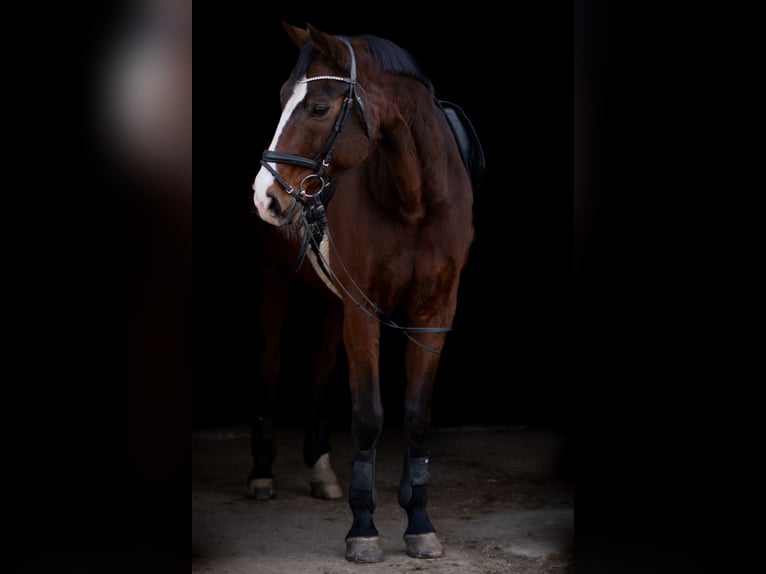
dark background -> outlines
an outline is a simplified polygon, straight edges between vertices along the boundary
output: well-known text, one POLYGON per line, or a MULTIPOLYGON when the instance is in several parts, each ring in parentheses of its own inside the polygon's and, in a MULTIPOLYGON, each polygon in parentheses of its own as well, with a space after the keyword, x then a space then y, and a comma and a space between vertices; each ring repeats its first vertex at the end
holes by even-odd
MULTIPOLYGON (((247 422, 253 370, 250 342, 250 185, 279 118, 278 91, 297 55, 279 27, 282 18, 298 25, 307 21, 330 33, 377 33, 414 53, 442 97, 463 105, 483 141, 488 163, 487 181, 476 197, 477 238, 437 387, 434 414, 436 424, 531 422, 565 427, 577 449, 577 571, 693 571, 714 564, 722 530, 741 535, 727 514, 752 502, 731 500, 745 474, 735 446, 742 428, 741 393, 727 393, 754 344, 720 319, 753 316, 732 273, 735 251, 721 246, 744 212, 719 213, 729 187, 717 185, 711 197, 705 180, 733 173, 713 150, 740 140, 729 135, 711 143, 710 111, 721 105, 715 87, 730 88, 711 73, 723 69, 731 80, 737 57, 722 57, 720 29, 729 24, 716 9, 702 26, 700 8, 632 7, 627 15, 620 4, 582 0, 573 4, 488 6, 477 3, 428 11, 390 3, 301 6, 261 2, 208 5, 197 17, 198 104, 193 322, 191 310, 191 247, 171 208, 124 197, 134 191, 128 174, 113 172, 92 132, 93 81, 104 49, 123 15, 122 2, 48 7, 13 5, 5 13, 15 32, 4 37, 4 280, 6 472, 5 518, 14 535, 7 545, 28 567, 18 571, 188 571, 188 429, 247 422), (150 349, 142 337, 153 322, 134 320, 153 316, 168 327, 150 349), (161 303, 143 294, 162 292, 161 303)), ((397 393, 386 393, 386 422, 396 423, 397 393)), ((348 407, 339 381, 339 416, 348 407)), ((733 115, 736 126, 750 126, 752 118, 733 115)))
MULTIPOLYGON (((281 18, 299 27, 308 22, 326 32, 345 35, 372 34, 390 39, 413 54, 435 86, 437 97, 458 103, 470 117, 483 144, 487 163, 486 177, 475 198, 476 239, 461 286, 457 316, 442 359, 434 396, 434 425, 543 423, 564 426, 571 418, 571 399, 575 390, 573 305, 574 291, 574 99, 573 14, 570 4, 556 7, 514 6, 509 8, 417 14, 385 5, 363 13, 354 8, 256 9, 227 20, 227 32, 213 49, 223 61, 200 105, 216 112, 204 118, 205 174, 215 165, 213 184, 196 184, 195 227, 205 238, 196 244, 196 268, 209 279, 196 286, 196 298, 209 303, 195 308, 194 426, 198 427, 250 422, 253 406, 250 397, 255 376, 252 305, 254 250, 269 247, 254 244, 252 237, 257 215, 253 212, 251 186, 262 150, 268 146, 280 115, 278 92, 297 59, 297 51, 281 28, 281 18)), ((399 362, 400 336, 384 334, 382 385, 387 426, 400 423, 403 380, 399 362)), ((287 351, 278 421, 302 425, 308 391, 306 376, 287 351)), ((336 376, 337 424, 345 424, 351 411, 343 365, 336 376)), ((295 348, 310 338, 311 327, 297 310, 288 317, 288 338, 295 348)))

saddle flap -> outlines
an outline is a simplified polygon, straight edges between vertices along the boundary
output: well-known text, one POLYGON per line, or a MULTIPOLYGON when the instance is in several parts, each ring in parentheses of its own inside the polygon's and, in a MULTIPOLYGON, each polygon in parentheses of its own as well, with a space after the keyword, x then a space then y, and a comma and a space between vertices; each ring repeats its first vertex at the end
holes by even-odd
POLYGON ((440 100, 439 103, 443 111, 457 142, 463 161, 469 174, 474 192, 478 189, 484 176, 485 168, 485 158, 481 144, 473 126, 463 110, 458 106, 451 102, 440 100))

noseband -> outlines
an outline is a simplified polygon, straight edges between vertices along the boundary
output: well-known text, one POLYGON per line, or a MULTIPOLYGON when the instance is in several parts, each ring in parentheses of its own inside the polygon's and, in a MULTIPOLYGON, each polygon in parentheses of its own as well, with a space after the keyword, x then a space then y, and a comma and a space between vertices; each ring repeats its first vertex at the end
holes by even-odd
POLYGON ((362 100, 357 91, 356 64, 355 54, 350 42, 345 37, 339 39, 348 47, 350 54, 350 77, 332 76, 327 75, 311 77, 299 81, 306 83, 322 80, 333 80, 348 84, 348 90, 337 118, 325 144, 313 159, 291 154, 269 150, 264 151, 260 163, 295 200, 284 216, 291 220, 299 204, 311 210, 312 205, 327 205, 335 189, 327 174, 334 153, 338 138, 348 118, 350 111, 356 101, 369 140, 372 141, 370 127, 362 100), (298 192, 271 166, 269 162, 288 164, 313 170, 314 171, 300 181, 298 192), (316 186, 317 182, 320 188, 312 193, 307 192, 307 185, 316 186))

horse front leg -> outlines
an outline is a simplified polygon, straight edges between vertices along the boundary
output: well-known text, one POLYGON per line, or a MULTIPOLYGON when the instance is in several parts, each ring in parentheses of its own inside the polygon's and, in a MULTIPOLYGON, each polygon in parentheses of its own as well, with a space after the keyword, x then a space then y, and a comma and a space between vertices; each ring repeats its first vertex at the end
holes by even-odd
MULTIPOLYGON (((406 377, 403 430, 405 440, 402 473, 398 489, 398 502, 407 513, 408 524, 404 534, 407 555, 418 558, 437 558, 443 556, 444 552, 427 512, 427 491, 429 479, 429 452, 426 441, 431 422, 432 393, 439 361, 439 354, 427 350, 408 341, 405 351, 406 377)), ((411 324, 449 326, 454 318, 456 285, 447 298, 447 304, 440 307, 434 312, 422 307, 411 314, 411 324)), ((418 341, 440 352, 444 344, 446 334, 441 333, 413 334, 418 341)))
POLYGON ((344 494, 330 462, 331 443, 330 439, 331 383, 336 369, 338 349, 341 340, 343 315, 342 303, 336 299, 319 301, 317 308, 320 313, 319 319, 321 326, 314 353, 314 384, 310 419, 304 439, 303 454, 304 462, 312 471, 310 483, 312 497, 326 499, 340 499, 344 494))
MULTIPOLYGON (((405 441, 403 459, 403 468, 398 490, 398 501, 407 514, 408 524, 404 534, 407 555, 418 558, 436 558, 443 555, 443 550, 427 512, 427 487, 429 479, 429 451, 425 443, 431 417, 431 398, 438 355, 426 356, 427 352, 408 341, 406 350, 407 374, 404 411, 404 433, 405 441)), ((427 345, 441 347, 432 340, 427 345)))
POLYGON ((437 558, 443 555, 444 551, 429 517, 427 509, 428 500, 429 452, 426 442, 427 431, 431 420, 431 397, 438 356, 428 357, 422 356, 428 352, 408 342, 407 357, 407 383, 404 406, 404 458, 398 492, 399 504, 407 513, 407 528, 404 533, 404 538, 407 548, 407 554, 415 558, 437 558))
POLYGON ((382 561, 383 555, 373 518, 377 496, 375 485, 376 444, 383 427, 383 409, 380 396, 379 375, 379 348, 380 334, 379 325, 355 308, 346 309, 343 335, 349 363, 350 386, 352 403, 352 435, 354 447, 349 492, 349 503, 353 516, 353 523, 346 536, 346 557, 349 561, 363 563, 382 561))

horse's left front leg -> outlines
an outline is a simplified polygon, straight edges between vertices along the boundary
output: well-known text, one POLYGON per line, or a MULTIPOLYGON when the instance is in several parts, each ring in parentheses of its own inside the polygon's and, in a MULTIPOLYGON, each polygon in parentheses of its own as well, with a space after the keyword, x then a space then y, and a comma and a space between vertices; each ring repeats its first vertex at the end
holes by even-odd
MULTIPOLYGON (((427 512, 427 487, 429 479, 429 451, 425 443, 431 422, 432 392, 440 356, 408 341, 406 345, 405 356, 407 381, 405 391, 404 414, 404 436, 405 440, 402 475, 398 489, 398 502, 407 511, 408 525, 404 535, 407 555, 418 558, 439 558, 444 552, 427 512)), ((457 284, 448 293, 445 304, 437 308, 422 306, 411 310, 410 316, 411 324, 449 326, 454 318, 457 284)), ((413 335, 418 341, 440 352, 445 342, 445 333, 419 333, 413 335)))
MULTIPOLYGON (((402 474, 398 489, 398 502, 407 513, 408 523, 404 536, 407 554, 417 558, 437 558, 443 555, 443 550, 427 512, 427 488, 429 477, 429 450, 425 444, 431 418, 431 400, 435 373, 438 362, 438 355, 432 354, 408 342, 406 351, 407 377, 404 412, 404 433, 405 441, 402 474)), ((437 338, 443 339, 444 335, 429 336, 429 345, 441 347, 437 338)), ((425 342, 425 338, 421 336, 419 340, 425 342)))

